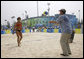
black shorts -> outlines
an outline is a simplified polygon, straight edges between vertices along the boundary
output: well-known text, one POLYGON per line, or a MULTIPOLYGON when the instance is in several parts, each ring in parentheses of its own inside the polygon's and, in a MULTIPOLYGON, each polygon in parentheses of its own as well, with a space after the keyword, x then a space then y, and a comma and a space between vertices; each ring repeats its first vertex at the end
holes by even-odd
POLYGON ((21 32, 21 30, 17 30, 15 31, 21 32))

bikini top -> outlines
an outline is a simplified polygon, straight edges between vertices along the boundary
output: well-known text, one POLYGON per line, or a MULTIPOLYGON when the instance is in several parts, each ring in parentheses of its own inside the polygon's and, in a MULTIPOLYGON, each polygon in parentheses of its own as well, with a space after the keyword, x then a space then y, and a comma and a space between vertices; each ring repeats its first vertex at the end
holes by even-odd
POLYGON ((16 27, 18 27, 22 26, 22 23, 16 23, 16 27))

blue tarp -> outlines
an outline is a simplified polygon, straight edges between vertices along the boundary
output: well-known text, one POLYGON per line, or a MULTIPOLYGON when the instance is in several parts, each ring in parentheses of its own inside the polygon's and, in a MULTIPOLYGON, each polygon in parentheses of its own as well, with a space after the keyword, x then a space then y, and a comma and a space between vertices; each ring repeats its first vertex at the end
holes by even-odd
POLYGON ((62 33, 60 28, 59 27, 58 33, 62 33))
POLYGON ((25 33, 25 30, 23 28, 22 33, 25 33))
POLYGON ((47 32, 51 33, 55 31, 54 30, 52 27, 49 27, 47 30, 47 32))
POLYGON ((1 34, 5 34, 5 31, 3 30, 1 30, 1 34))

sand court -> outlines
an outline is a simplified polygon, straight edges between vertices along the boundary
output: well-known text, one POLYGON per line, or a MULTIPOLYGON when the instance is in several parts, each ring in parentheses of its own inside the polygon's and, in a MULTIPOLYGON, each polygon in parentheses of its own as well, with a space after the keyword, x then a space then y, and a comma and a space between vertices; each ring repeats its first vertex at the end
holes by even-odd
POLYGON ((5 34, 1 35, 1 58, 83 58, 83 34, 75 34, 74 41, 73 43, 70 43, 70 47, 72 52, 72 55, 65 57, 66 56, 61 56, 60 53, 62 53, 61 47, 60 44, 60 39, 61 33, 49 33, 39 32, 36 32, 32 33, 23 33, 23 38, 21 42, 21 47, 18 47, 17 44, 17 39, 16 34, 12 35, 13 34, 5 34))

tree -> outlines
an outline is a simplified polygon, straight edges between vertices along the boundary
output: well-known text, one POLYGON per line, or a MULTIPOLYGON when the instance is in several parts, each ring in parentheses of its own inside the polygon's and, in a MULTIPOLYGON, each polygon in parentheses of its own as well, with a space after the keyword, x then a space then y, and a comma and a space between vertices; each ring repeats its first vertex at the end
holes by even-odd
POLYGON ((7 27, 10 28, 10 23, 11 22, 7 21, 7 27))
POLYGON ((14 21, 14 23, 12 25, 13 29, 16 23, 16 21, 14 21))

